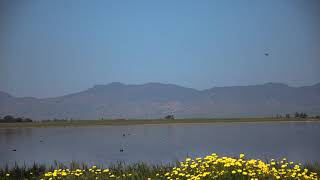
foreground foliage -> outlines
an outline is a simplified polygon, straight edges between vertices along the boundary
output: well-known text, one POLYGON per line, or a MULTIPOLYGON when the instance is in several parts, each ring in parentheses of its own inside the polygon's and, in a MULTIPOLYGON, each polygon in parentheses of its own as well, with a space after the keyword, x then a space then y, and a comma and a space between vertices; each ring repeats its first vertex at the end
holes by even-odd
POLYGON ((287 161, 285 158, 279 161, 272 159, 268 162, 265 162, 258 159, 246 159, 244 154, 240 154, 239 158, 227 157, 220 157, 214 153, 203 158, 194 158, 196 159, 187 158, 183 161, 177 162, 176 166, 165 165, 151 166, 143 163, 139 163, 131 165, 126 165, 122 163, 119 163, 108 168, 100 168, 96 166, 93 166, 89 168, 85 165, 80 166, 74 164, 70 166, 70 169, 61 167, 55 169, 51 167, 48 171, 44 166, 35 165, 30 168, 20 168, 17 166, 11 169, 7 168, 0 170, 0 179, 41 179, 45 180, 66 179, 128 179, 191 179, 195 180, 204 179, 241 179, 245 180, 272 179, 319 179, 320 168, 320 164, 308 165, 302 166, 302 165, 287 161))

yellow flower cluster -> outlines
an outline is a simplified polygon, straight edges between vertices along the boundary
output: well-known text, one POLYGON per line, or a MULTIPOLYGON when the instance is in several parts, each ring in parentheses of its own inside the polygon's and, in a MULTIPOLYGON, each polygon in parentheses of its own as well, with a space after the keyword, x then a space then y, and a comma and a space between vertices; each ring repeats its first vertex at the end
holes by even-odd
POLYGON ((268 163, 262 161, 258 159, 246 159, 244 154, 240 154, 239 158, 225 157, 220 157, 214 153, 203 158, 194 158, 196 159, 187 158, 179 163, 176 167, 168 168, 166 171, 160 170, 147 175, 139 174, 132 172, 123 171, 121 172, 113 172, 109 169, 101 169, 94 166, 89 169, 85 170, 78 169, 74 170, 64 169, 58 169, 51 172, 46 172, 41 178, 48 180, 55 179, 132 179, 154 179, 185 180, 216 179, 246 179, 250 180, 269 179, 300 179, 298 180, 307 179, 315 180, 319 179, 317 173, 311 172, 307 169, 302 168, 301 164, 296 164, 292 162, 288 162, 285 158, 280 161, 276 161, 273 159, 268 163))
POLYGON ((168 179, 189 179, 193 180, 208 179, 248 179, 252 180, 265 179, 312 179, 317 180, 318 178, 317 173, 310 172, 306 169, 301 169, 300 164, 295 164, 292 162, 288 162, 285 158, 279 162, 272 159, 270 163, 266 163, 260 160, 252 159, 248 160, 244 159, 245 155, 244 154, 240 154, 239 158, 224 157, 220 157, 214 153, 210 155, 203 158, 196 158, 194 159, 188 158, 184 161, 180 162, 180 167, 174 167, 171 171, 159 176, 168 179))
MULTIPOLYGON (((104 178, 101 179, 110 178, 115 178, 115 177, 119 178, 119 176, 117 176, 111 172, 108 168, 104 169, 97 168, 97 166, 92 166, 90 169, 86 170, 78 169, 74 170, 66 169, 58 169, 51 172, 51 171, 45 173, 43 178, 40 179, 42 180, 47 179, 51 180, 55 179, 74 178, 87 177, 87 176, 91 177, 95 177, 95 179, 99 179, 100 176, 104 178)), ((130 173, 127 174, 122 174, 121 177, 129 177, 133 175, 130 173)))

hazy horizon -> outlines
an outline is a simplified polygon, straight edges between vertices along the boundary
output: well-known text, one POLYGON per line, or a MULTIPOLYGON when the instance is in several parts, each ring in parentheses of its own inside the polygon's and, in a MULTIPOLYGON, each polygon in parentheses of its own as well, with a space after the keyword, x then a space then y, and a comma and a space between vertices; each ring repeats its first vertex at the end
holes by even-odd
POLYGON ((307 1, 289 0, 281 1, 273 0, 261 2, 243 1, 230 2, 224 1, 204 1, 195 3, 191 1, 164 1, 152 2, 143 0, 131 2, 107 1, 46 1, 34 0, 26 2, 22 1, 5 0, 0 2, 0 79, 0 90, 18 97, 54 97, 81 91, 98 84, 107 84, 113 82, 121 82, 127 84, 142 84, 150 82, 168 83, 200 90, 216 87, 265 84, 269 82, 284 83, 293 87, 313 85, 320 82, 320 26, 319 22, 320 12, 320 1, 314 0, 307 1))
POLYGON ((111 83, 101 84, 96 84, 92 86, 88 87, 78 91, 72 92, 66 93, 68 94, 63 94, 55 96, 42 97, 36 96, 17 96, 9 92, 4 91, 0 89, 0 93, 1 92, 7 93, 15 97, 26 97, 45 98, 51 98, 63 96, 81 92, 88 90, 91 88, 93 88, 96 86, 100 86, 100 85, 104 86, 114 84, 114 83, 121 84, 125 86, 136 86, 150 84, 156 84, 169 85, 173 85, 185 88, 190 88, 198 91, 202 91, 207 90, 212 88, 231 87, 252 86, 263 85, 272 83, 275 84, 279 84, 288 85, 289 87, 293 87, 297 88, 301 87, 312 86, 319 84, 320 84, 320 82, 308 85, 300 86, 292 86, 288 84, 279 82, 268 82, 256 84, 238 85, 220 86, 212 86, 208 88, 200 89, 184 86, 177 84, 169 83, 153 82, 149 82, 138 84, 133 84, 135 83, 129 84, 121 82, 109 82, 111 83))

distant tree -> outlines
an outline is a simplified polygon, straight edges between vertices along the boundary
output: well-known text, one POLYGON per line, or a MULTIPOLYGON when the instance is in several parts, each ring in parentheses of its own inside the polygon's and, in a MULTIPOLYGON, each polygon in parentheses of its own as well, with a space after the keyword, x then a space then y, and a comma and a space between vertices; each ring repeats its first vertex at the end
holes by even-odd
POLYGON ((166 118, 164 119, 175 119, 174 115, 168 115, 164 117, 166 118))
POLYGON ((286 118, 290 118, 290 114, 286 114, 286 118))
POLYGON ((32 122, 32 119, 28 118, 18 117, 16 118, 10 115, 5 116, 3 119, 0 119, 0 122, 5 123, 10 123, 25 122, 32 122))
POLYGON ((7 122, 11 121, 14 121, 15 119, 13 116, 9 115, 8 115, 3 118, 4 120, 5 121, 9 121, 7 122))
POLYGON ((305 113, 301 113, 300 116, 302 118, 307 118, 309 116, 305 113))
POLYGON ((25 118, 24 121, 25 122, 33 122, 33 120, 29 118, 25 118))
POLYGON ((300 113, 296 112, 295 115, 296 118, 307 118, 308 116, 306 113, 302 112, 300 113))
POLYGON ((299 112, 299 117, 302 118, 303 118, 304 114, 302 111, 300 114, 299 112))
POLYGON ((23 122, 23 119, 19 117, 18 118, 14 118, 14 121, 17 122, 23 122))

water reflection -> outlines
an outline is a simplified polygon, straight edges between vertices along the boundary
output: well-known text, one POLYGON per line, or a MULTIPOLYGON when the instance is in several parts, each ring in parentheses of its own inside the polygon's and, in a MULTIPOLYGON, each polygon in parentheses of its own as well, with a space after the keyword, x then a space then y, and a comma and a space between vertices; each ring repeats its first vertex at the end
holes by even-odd
POLYGON ((4 142, 9 144, 9 143, 13 142, 18 138, 22 138, 22 139, 26 138, 27 139, 31 138, 32 140, 32 128, 17 128, 15 129, 0 129, 1 136, 0 137, 1 141, 0 142, 4 141, 4 142))

